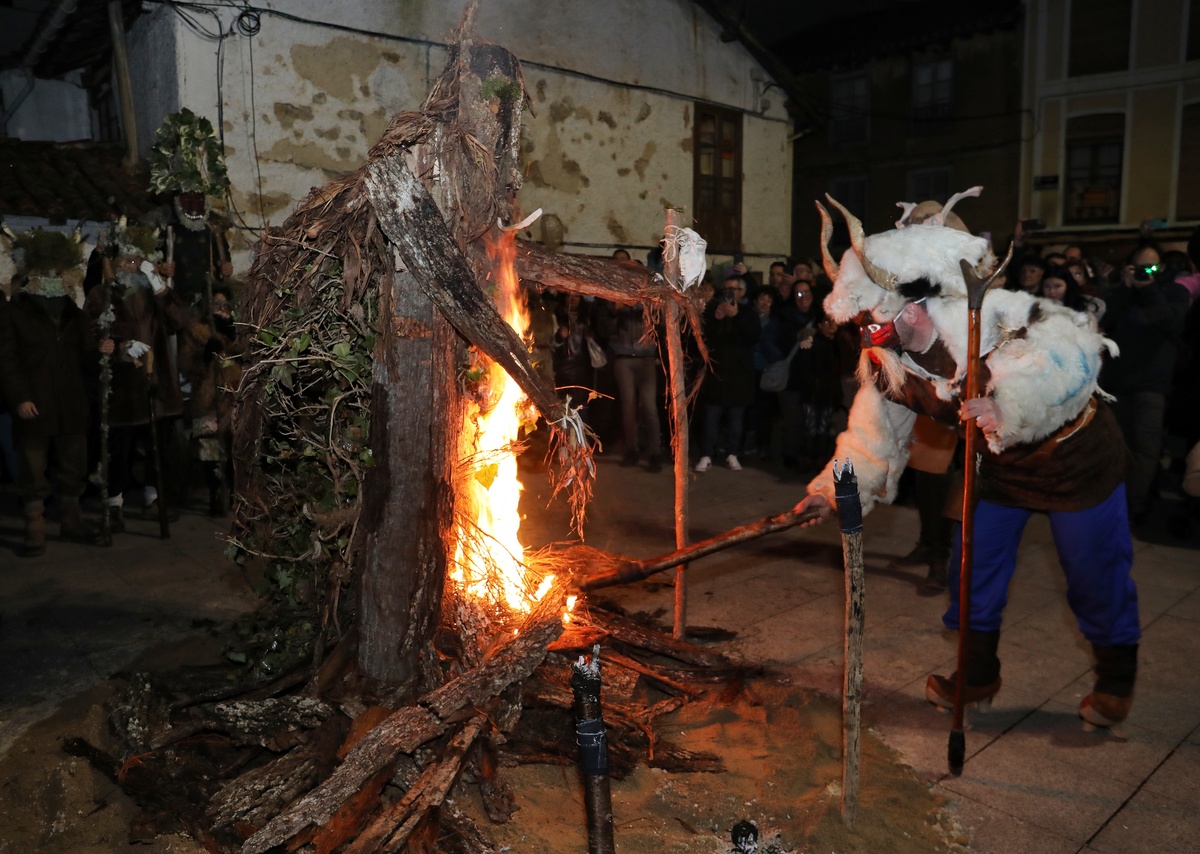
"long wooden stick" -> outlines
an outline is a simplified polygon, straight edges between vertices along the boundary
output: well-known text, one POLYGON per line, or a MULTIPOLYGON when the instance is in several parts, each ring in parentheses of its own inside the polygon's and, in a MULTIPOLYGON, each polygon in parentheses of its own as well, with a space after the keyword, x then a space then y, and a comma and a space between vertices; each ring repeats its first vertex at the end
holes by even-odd
POLYGON ((834 465, 836 502, 841 524, 845 569, 845 596, 842 773, 841 813, 845 824, 852 827, 855 823, 860 777, 861 712, 863 685, 864 601, 865 581, 862 540, 862 510, 858 484, 851 461, 847 460, 843 466, 834 465))
MULTIPOLYGON (((109 503, 110 466, 109 461, 110 406, 113 370, 113 354, 103 352, 100 356, 99 393, 99 456, 93 480, 99 486, 102 517, 101 541, 104 546, 112 546, 112 509, 109 503)), ((106 276, 104 309, 98 319, 100 341, 110 339, 112 323, 115 319, 113 290, 115 282, 106 276)))
MULTIPOLYGON (((680 327, 680 313, 678 301, 670 301, 667 308, 668 371, 670 389, 674 485, 674 513, 676 549, 684 549, 688 543, 688 480, 689 440, 686 381, 680 327)), ((686 631, 686 588, 687 564, 679 564, 675 574, 673 636, 682 641, 686 631)), ((673 253, 666 263, 664 272, 669 283, 681 281, 682 277, 678 253, 673 253)), ((666 212, 666 231, 668 236, 679 229, 680 213, 669 208, 666 212)))
POLYGON ((163 456, 161 450, 157 425, 156 404, 158 389, 154 372, 154 352, 152 348, 145 354, 147 381, 147 392, 146 397, 152 459, 155 468, 158 515, 160 530, 160 538, 166 539, 170 537, 168 512, 163 467, 163 456))
POLYGON ((799 514, 792 510, 737 527, 726 532, 695 543, 670 553, 646 560, 622 559, 616 569, 578 580, 576 586, 585 591, 641 580, 661 571, 680 565, 740 543, 797 526, 818 516, 816 511, 807 511, 799 514))
MULTIPOLYGON (((964 709, 970 621, 972 567, 977 456, 979 452, 979 431, 975 418, 965 424, 965 447, 960 566, 958 649, 954 704, 954 720, 948 743, 948 766, 952 775, 961 775, 965 761, 964 709)), ((968 359, 964 400, 972 400, 979 396, 982 303, 988 288, 1007 266, 1014 250, 1010 247, 1006 258, 986 280, 980 278, 969 263, 963 259, 960 264, 968 294, 968 359)))

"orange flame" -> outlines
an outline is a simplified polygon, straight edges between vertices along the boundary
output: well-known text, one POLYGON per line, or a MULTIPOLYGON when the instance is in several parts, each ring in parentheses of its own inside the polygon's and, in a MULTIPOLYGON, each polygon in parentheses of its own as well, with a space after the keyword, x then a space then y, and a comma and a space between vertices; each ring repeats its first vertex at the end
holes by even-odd
MULTIPOLYGON (((473 469, 460 490, 459 520, 454 559, 450 576, 468 596, 494 606, 505 606, 510 612, 525 613, 550 590, 554 577, 531 578, 524 561, 524 549, 518 535, 520 526, 519 503, 522 486, 518 477, 515 448, 529 403, 523 392, 499 365, 484 357, 485 376, 480 380, 478 400, 470 402, 460 440, 459 458, 473 469)), ((515 234, 505 233, 488 243, 488 254, 493 263, 492 279, 498 309, 508 324, 524 339, 531 322, 515 269, 515 234)))

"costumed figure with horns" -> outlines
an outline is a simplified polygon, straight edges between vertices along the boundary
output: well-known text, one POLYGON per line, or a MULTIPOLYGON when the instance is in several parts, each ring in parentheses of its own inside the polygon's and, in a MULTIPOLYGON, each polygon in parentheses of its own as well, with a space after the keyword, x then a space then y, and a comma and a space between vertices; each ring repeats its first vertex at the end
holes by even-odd
MULTIPOLYGON (((1104 354, 1117 355, 1115 346, 1092 328, 1086 315, 1023 292, 991 290, 981 304, 980 397, 963 401, 963 383, 968 371, 968 315, 966 275, 993 276, 999 266, 985 239, 945 225, 951 207, 962 198, 979 194, 978 187, 952 197, 943 209, 922 220, 908 203, 896 229, 864 237, 861 222, 831 198, 849 225, 852 246, 836 264, 827 247, 833 228, 828 212, 818 203, 823 223, 822 258, 834 286, 824 308, 837 321, 869 324, 870 341, 859 364, 861 385, 849 414, 848 427, 838 438, 835 459, 851 459, 859 482, 864 514, 876 503, 894 500, 918 413, 953 425, 974 419, 985 439, 977 461, 979 499, 975 509, 964 702, 989 702, 1001 687, 999 647, 1001 620, 1024 526, 1033 512, 1047 512, 1067 587, 1067 600, 1096 657, 1094 690, 1080 704, 1080 715, 1091 724, 1108 727, 1126 719, 1132 703, 1140 633, 1124 487, 1129 455, 1097 380, 1104 354)), ((835 502, 831 465, 811 482, 797 510, 817 509, 828 516, 835 502)), ((928 677, 925 694, 931 702, 950 709, 954 704, 956 675, 928 677)), ((946 627, 959 628, 958 572, 962 538, 956 533, 946 627)))

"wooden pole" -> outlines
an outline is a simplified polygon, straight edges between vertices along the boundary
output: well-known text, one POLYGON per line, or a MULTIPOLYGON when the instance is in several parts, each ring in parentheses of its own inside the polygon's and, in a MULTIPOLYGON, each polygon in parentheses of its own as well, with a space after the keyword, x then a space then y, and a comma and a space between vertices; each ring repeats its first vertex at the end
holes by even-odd
POLYGON ((865 579, 862 546, 862 512, 857 480, 851 461, 847 460, 841 468, 834 464, 836 501, 841 525, 845 567, 845 613, 843 707, 843 755, 841 809, 843 821, 848 826, 854 826, 859 788, 861 717, 863 682, 864 596, 865 579))
MULTIPOLYGON (((948 742, 947 754, 949 771, 956 776, 961 775, 965 761, 965 695, 969 634, 977 455, 979 451, 980 432, 974 418, 965 424, 964 480, 962 513, 958 643, 953 723, 948 742)), ((982 303, 988 289, 1011 261, 1013 248, 1011 244, 1006 257, 986 280, 980 278, 967 260, 959 261, 967 291, 968 317, 968 346, 964 400, 969 401, 980 395, 981 320, 982 303)))
POLYGON ((809 510, 802 513, 789 510, 730 530, 658 557, 642 560, 614 557, 610 559, 618 565, 614 569, 581 578, 576 583, 580 590, 588 591, 641 580, 661 571, 682 565, 726 548, 754 539, 791 528, 818 517, 817 511, 809 510))
POLYGON ((124 165, 127 171, 133 171, 138 161, 138 145, 136 119, 129 66, 129 61, 125 39, 121 0, 109 0, 107 7, 113 58, 114 69, 119 97, 126 150, 124 165))
MULTIPOLYGON (((672 442, 674 482, 674 519, 677 551, 688 545, 688 481, 689 433, 686 406, 686 377, 681 337, 679 304, 671 300, 667 307, 668 374, 669 380, 673 431, 672 442)), ((673 636, 681 641, 686 631, 686 564, 679 564, 675 573, 673 636)), ((680 260, 676 251, 665 263, 664 273, 668 283, 681 284, 680 260)), ((681 217, 677 210, 669 208, 666 212, 666 231, 668 238, 678 228, 681 217)))

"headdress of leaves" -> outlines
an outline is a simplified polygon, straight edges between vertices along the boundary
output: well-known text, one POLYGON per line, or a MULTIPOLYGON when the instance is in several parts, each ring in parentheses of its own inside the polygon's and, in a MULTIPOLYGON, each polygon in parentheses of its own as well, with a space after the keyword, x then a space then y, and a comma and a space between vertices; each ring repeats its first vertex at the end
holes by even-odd
POLYGON ((159 262, 162 257, 158 242, 158 230, 149 227, 127 224, 123 218, 120 222, 114 224, 105 236, 105 244, 113 255, 140 257, 153 262, 159 262))
POLYGON ((35 275, 59 274, 79 266, 83 260, 80 244, 69 235, 58 232, 39 229, 34 229, 18 234, 13 241, 13 258, 18 267, 23 273, 35 275))
POLYGON ((207 196, 222 196, 229 182, 222 147, 209 120, 185 108, 167 117, 157 131, 150 156, 151 188, 156 193, 179 193, 200 192, 207 196))

